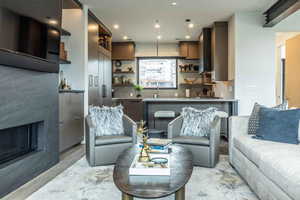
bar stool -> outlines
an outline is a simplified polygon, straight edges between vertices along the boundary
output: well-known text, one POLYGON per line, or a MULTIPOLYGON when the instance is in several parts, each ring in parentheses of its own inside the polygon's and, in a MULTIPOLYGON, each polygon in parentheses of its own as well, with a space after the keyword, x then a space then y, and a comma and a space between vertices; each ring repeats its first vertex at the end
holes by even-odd
POLYGON ((156 120, 161 119, 174 119, 176 117, 176 113, 173 111, 156 111, 154 114, 153 122, 154 124, 154 129, 150 129, 149 132, 149 136, 151 137, 158 138, 162 138, 166 137, 166 130, 156 129, 156 120))

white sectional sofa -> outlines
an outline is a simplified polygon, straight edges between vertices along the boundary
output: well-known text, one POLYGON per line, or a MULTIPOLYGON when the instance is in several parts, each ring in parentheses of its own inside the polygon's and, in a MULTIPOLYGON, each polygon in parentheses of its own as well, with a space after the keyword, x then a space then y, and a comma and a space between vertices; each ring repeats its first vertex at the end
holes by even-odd
POLYGON ((248 123, 249 117, 234 116, 230 118, 229 123, 230 131, 229 139, 230 163, 248 184, 261 200, 300 200, 300 145, 287 144, 253 139, 248 133, 248 123))

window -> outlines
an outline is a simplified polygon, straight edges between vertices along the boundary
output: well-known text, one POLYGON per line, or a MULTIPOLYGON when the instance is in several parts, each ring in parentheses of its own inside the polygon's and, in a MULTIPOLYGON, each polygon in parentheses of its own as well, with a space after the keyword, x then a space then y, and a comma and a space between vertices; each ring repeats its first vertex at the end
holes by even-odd
POLYGON ((139 85, 144 86, 142 87, 150 89, 161 88, 176 89, 177 87, 177 61, 175 58, 169 59, 171 58, 139 58, 138 60, 139 74, 139 85))

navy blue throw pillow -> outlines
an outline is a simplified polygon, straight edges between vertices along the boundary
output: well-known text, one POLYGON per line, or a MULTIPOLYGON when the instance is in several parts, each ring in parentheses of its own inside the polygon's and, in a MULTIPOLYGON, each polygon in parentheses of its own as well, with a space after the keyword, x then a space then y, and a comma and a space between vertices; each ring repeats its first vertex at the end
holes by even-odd
POLYGON ((298 132, 300 116, 300 109, 282 111, 278 111, 273 109, 267 108, 261 108, 259 115, 260 119, 260 125, 257 132, 257 138, 260 139, 278 142, 294 144, 298 144, 299 143, 298 138, 298 132))

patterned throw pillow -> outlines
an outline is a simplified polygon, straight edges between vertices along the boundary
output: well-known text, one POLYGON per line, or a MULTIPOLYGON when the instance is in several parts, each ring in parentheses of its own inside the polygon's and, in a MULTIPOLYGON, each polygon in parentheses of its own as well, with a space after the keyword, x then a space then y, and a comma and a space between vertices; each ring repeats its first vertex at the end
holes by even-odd
POLYGON ((217 109, 215 108, 209 108, 205 110, 198 110, 194 108, 190 107, 185 107, 182 112, 183 120, 183 124, 181 129, 180 136, 190 136, 209 137, 210 134, 211 124, 214 119, 215 118, 217 109))
MULTIPOLYGON (((259 127, 259 113, 261 108, 266 108, 266 107, 261 105, 257 103, 256 102, 253 108, 252 112, 249 119, 248 126, 248 134, 251 135, 256 135, 257 131, 259 127)), ((284 102, 284 103, 271 108, 278 110, 284 110, 288 109, 287 102, 284 102)))
POLYGON ((123 121, 123 107, 120 105, 116 107, 105 107, 107 106, 100 107, 94 106, 96 107, 90 107, 89 109, 89 113, 93 122, 93 123, 96 127, 96 136, 105 136, 118 135, 122 135, 124 134, 123 121))

